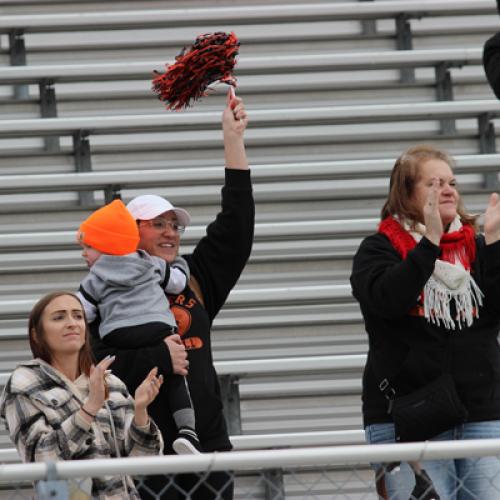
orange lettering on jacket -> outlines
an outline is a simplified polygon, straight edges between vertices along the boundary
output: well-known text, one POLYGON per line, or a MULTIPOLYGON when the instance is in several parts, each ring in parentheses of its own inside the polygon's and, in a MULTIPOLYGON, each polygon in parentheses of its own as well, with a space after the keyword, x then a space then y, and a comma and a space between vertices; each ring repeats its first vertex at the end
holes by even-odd
POLYGON ((203 341, 198 337, 189 337, 184 339, 183 338, 183 342, 186 350, 191 350, 200 349, 203 345, 203 341))
POLYGON ((183 305, 185 300, 185 296, 181 294, 175 298, 175 304, 182 305, 183 305))
POLYGON ((170 297, 169 296, 170 305, 174 304, 181 305, 186 308, 190 309, 194 307, 197 301, 193 298, 188 299, 190 300, 186 300, 186 296, 182 294, 179 295, 174 298, 170 297))
POLYGON ((196 300, 193 298, 192 298, 188 300, 186 304, 184 304, 184 307, 188 308, 186 309, 191 309, 196 304, 196 300))
POLYGON ((182 307, 181 307, 175 305, 170 308, 177 322, 178 332, 181 337, 188 331, 191 325, 191 315, 189 311, 182 307))

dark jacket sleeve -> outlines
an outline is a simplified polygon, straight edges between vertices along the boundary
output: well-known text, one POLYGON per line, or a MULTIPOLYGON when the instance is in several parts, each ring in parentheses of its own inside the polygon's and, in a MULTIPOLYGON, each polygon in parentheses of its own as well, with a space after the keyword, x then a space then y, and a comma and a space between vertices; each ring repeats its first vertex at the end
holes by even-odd
POLYGON ((483 53, 483 65, 489 83, 497 98, 500 99, 500 32, 499 32, 485 42, 483 53))
POLYGON ((353 267, 350 280, 354 297, 358 300, 362 308, 379 316, 390 318, 400 317, 408 313, 411 308, 415 306, 422 289, 434 270, 434 264, 441 250, 424 237, 408 254, 406 259, 402 260, 399 254, 392 246, 388 239, 383 234, 376 234, 364 239, 353 260, 353 267))
POLYGON ((255 211, 249 170, 225 169, 225 184, 222 190, 222 207, 215 220, 207 228, 206 234, 199 242, 191 255, 185 255, 192 274, 198 281, 200 285, 206 309, 212 321, 225 302, 228 295, 236 283, 250 255, 254 233, 254 221, 255 211))
POLYGON ((477 240, 478 257, 481 259, 481 281, 480 288, 484 295, 484 307, 497 317, 500 317, 500 241, 487 246, 482 235, 477 240))

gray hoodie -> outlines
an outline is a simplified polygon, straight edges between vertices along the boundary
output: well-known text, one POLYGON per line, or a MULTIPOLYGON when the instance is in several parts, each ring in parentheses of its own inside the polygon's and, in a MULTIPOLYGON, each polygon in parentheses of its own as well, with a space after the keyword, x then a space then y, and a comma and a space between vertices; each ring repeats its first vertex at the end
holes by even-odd
POLYGON ((103 254, 94 264, 80 285, 79 294, 84 306, 88 321, 92 323, 98 309, 101 320, 99 330, 101 338, 116 329, 153 322, 161 322, 172 327, 176 327, 176 321, 170 309, 168 300, 164 292, 178 294, 186 287, 189 276, 189 269, 185 260, 178 256, 170 266, 162 259, 150 255, 141 249, 136 252, 121 256, 103 254))

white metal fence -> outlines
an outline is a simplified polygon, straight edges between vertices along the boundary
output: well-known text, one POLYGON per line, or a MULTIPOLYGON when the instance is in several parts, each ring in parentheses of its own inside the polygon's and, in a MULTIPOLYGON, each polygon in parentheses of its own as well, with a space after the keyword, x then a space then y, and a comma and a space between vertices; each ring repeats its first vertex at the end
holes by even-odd
MULTIPOLYGON (((282 450, 254 451, 206 454, 194 456, 174 456, 71 461, 66 462, 0 465, 0 482, 4 488, 0 498, 31 498, 33 494, 32 481, 37 482, 36 497, 43 500, 76 498, 68 495, 67 482, 81 481, 85 478, 94 478, 125 475, 132 475, 140 488, 144 477, 150 475, 169 475, 172 487, 177 488, 174 474, 190 472, 199 475, 200 485, 208 473, 219 471, 230 471, 229 481, 234 480, 236 499, 363 499, 376 499, 375 478, 368 465, 373 462, 391 464, 403 461, 411 461, 423 463, 427 460, 437 460, 460 458, 500 457, 500 439, 485 440, 449 441, 419 443, 302 448, 293 448, 282 450)), ((488 498, 466 495, 468 499, 489 500, 500 497, 500 490, 496 490, 488 498)), ((196 487, 181 498, 196 498, 196 487)), ((213 492, 213 498, 224 498, 221 493, 213 492)), ((492 486, 499 477, 489 477, 492 486)), ((456 498, 462 498, 459 483, 456 498)), ((500 459, 496 475, 500 475, 500 459)), ((417 497, 428 500, 429 496, 417 497)), ((155 498, 169 498, 163 495, 155 498)))

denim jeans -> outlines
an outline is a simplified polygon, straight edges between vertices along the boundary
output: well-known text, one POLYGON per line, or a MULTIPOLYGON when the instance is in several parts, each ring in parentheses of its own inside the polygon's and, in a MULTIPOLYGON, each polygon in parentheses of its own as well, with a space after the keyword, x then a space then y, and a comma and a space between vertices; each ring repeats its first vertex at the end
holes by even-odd
MULTIPOLYGON (((484 457, 425 461, 420 464, 428 473, 441 500, 500 500, 500 456, 496 457, 484 457)), ((437 436, 430 441, 500 438, 500 420, 477 422, 462 424, 437 436)), ((400 467, 385 475, 385 484, 389 500, 408 500, 415 485, 414 473, 407 463, 403 462, 400 467)), ((366 426, 365 433, 367 442, 371 444, 395 443, 394 423, 383 423, 366 426)), ((371 464, 375 471, 380 471, 384 464, 371 464)))

